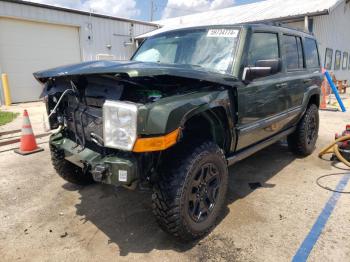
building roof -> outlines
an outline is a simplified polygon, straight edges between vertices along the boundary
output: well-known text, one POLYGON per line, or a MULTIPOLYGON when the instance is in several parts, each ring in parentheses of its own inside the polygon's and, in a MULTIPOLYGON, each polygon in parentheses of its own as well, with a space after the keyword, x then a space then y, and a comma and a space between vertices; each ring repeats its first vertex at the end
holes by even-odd
POLYGON ((264 1, 221 9, 204 12, 178 17, 156 21, 154 22, 164 27, 139 36, 137 38, 145 38, 163 32, 179 28, 203 25, 218 25, 268 21, 293 20, 299 19, 307 15, 310 16, 325 15, 329 13, 331 9, 344 0, 267 0, 264 1))
POLYGON ((102 18, 120 21, 135 23, 154 26, 158 26, 158 24, 154 23, 137 20, 118 17, 100 14, 96 13, 92 13, 84 11, 73 9, 62 7, 55 6, 44 4, 33 2, 18 0, 0 0, 0 1, 4 2, 8 2, 10 3, 26 5, 31 6, 48 9, 66 12, 89 16, 102 18))

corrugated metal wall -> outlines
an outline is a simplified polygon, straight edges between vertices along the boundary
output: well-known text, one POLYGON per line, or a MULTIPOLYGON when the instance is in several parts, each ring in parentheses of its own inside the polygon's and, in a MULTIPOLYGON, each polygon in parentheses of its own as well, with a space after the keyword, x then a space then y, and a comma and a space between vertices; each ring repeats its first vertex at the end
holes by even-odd
POLYGON ((336 74, 337 79, 346 80, 344 79, 350 80, 350 75, 349 64, 346 69, 342 69, 343 57, 343 52, 350 54, 350 3, 346 3, 343 1, 333 10, 331 10, 330 14, 326 16, 314 17, 314 32, 319 42, 320 48, 320 53, 322 64, 324 66, 326 48, 333 48, 332 71, 336 74), (342 54, 341 68, 338 70, 334 70, 335 54, 336 50, 340 50, 342 54))
MULTIPOLYGON (((331 10, 329 15, 318 16, 313 18, 314 21, 313 28, 314 33, 319 43, 321 63, 324 67, 325 60, 325 56, 326 48, 330 48, 333 49, 332 65, 331 69, 335 74, 337 79, 342 80, 350 80, 350 76, 349 57, 348 62, 346 69, 343 69, 343 52, 347 52, 350 56, 350 2, 346 4, 346 1, 342 1, 331 10), (336 71, 334 66, 335 62, 335 54, 336 50, 340 50, 342 54, 341 63, 341 68, 336 71)), ((296 28, 304 29, 304 21, 289 23, 286 25, 296 28)))
POLYGON ((135 45, 125 45, 124 42, 130 42, 130 35, 132 34, 136 36, 153 30, 157 27, 152 25, 137 22, 121 21, 98 17, 84 15, 80 14, 48 9, 34 6, 0 1, 0 17, 7 17, 45 22, 59 24, 70 25, 79 27, 80 37, 80 44, 83 60, 95 60, 97 55, 100 54, 110 55, 119 60, 126 60, 130 58, 136 47, 135 45))

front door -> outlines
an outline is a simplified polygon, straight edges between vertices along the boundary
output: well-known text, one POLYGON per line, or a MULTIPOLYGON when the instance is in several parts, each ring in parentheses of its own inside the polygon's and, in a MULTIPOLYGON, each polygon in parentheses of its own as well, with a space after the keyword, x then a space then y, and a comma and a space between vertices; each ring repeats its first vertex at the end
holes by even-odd
MULTIPOLYGON (((249 83, 238 88, 238 124, 237 126, 239 134, 238 144, 236 149, 239 150, 262 140, 280 131, 283 126, 284 119, 283 115, 287 108, 286 94, 288 85, 284 80, 284 73, 282 72, 273 75, 256 79, 249 83)), ((279 34, 274 32, 254 32, 252 34, 248 50, 246 66, 255 67, 258 60, 280 59, 281 55, 279 41, 279 34)))

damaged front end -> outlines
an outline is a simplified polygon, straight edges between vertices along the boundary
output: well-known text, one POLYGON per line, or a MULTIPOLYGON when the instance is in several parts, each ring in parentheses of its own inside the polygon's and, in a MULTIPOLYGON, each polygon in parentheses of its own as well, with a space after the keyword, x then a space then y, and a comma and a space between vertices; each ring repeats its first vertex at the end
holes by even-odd
POLYGON ((85 146, 84 148, 66 136, 66 132, 62 131, 51 136, 50 141, 50 145, 64 154, 66 160, 82 168, 83 172, 91 173, 95 181, 108 184, 130 186, 133 182, 138 180, 139 176, 138 168, 139 164, 137 157, 133 155, 120 152, 115 152, 108 154, 105 152, 99 152, 85 146))
POLYGON ((137 136, 138 107, 156 101, 165 96, 171 95, 171 91, 166 92, 160 88, 147 88, 135 82, 108 75, 93 75, 89 76, 52 78, 46 86, 48 114, 52 114, 49 121, 51 129, 62 128, 59 133, 51 137, 51 145, 64 152, 65 159, 91 173, 96 181, 109 184, 129 186, 141 177, 144 181, 151 173, 140 174, 138 169, 151 170, 147 163, 153 163, 155 153, 146 153, 142 155, 132 152, 137 136), (63 98, 62 95, 66 90, 71 90, 63 98), (53 110, 56 106, 60 98, 60 103, 53 113, 53 110))
MULTIPOLYGON (((62 69, 62 73, 49 71, 36 73, 35 77, 45 86, 42 95, 45 99, 51 129, 58 129, 55 134, 51 136, 50 143, 55 149, 61 151, 64 155, 66 160, 80 167, 87 173, 92 174, 95 181, 116 185, 133 186, 137 181, 146 182, 152 181, 157 172, 157 168, 161 163, 161 151, 165 150, 177 142, 180 137, 181 118, 196 105, 192 104, 190 100, 183 99, 187 95, 195 95, 198 91, 205 92, 215 89, 219 90, 221 85, 211 83, 195 77, 186 77, 186 70, 177 70, 178 74, 169 75, 165 69, 158 73, 152 72, 146 72, 134 75, 136 70, 113 72, 101 72, 87 73, 82 72, 71 74, 62 69)), ((199 102, 208 103, 209 99, 208 94, 199 102)))

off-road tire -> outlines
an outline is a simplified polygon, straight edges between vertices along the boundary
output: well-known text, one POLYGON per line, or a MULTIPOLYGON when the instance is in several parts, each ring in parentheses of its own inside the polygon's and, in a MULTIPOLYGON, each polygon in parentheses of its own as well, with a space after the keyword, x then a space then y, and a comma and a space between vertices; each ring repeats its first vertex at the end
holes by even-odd
MULTIPOLYGON (((178 151, 178 153, 172 155, 173 160, 168 163, 166 169, 154 187, 154 192, 152 196, 153 208, 153 212, 161 228, 172 235, 179 240, 188 242, 202 237, 208 233, 215 226, 225 204, 228 185, 228 173, 227 162, 223 152, 214 142, 205 142, 196 147, 178 151), (194 221, 189 214, 189 195, 193 194, 193 184, 198 174, 205 166, 209 166, 211 170, 213 165, 220 174, 219 189, 215 194, 216 196, 214 207, 208 212, 206 220, 199 223, 194 221)), ((213 173, 210 171, 206 171, 206 172, 213 173)))
POLYGON ((91 174, 87 172, 85 174, 81 168, 64 159, 64 153, 56 148, 54 146, 50 145, 51 156, 52 164, 58 175, 68 182, 79 185, 86 185, 94 183, 94 181, 91 174))
POLYGON ((307 109, 304 115, 298 124, 295 132, 288 136, 287 140, 289 149, 294 153, 299 156, 307 156, 311 154, 314 150, 318 135, 319 125, 319 117, 318 108, 315 104, 311 104, 307 109))

